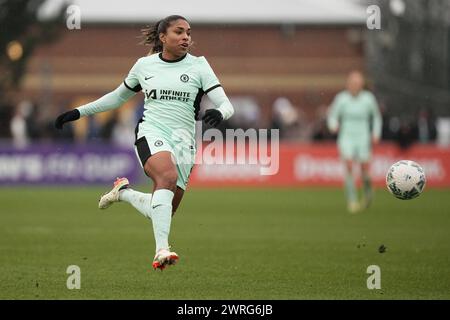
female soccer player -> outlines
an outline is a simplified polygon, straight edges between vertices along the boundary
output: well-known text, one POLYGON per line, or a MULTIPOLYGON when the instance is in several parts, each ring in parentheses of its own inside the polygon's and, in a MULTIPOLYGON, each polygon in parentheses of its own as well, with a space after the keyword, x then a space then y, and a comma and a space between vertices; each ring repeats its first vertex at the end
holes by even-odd
POLYGON ((382 124, 382 120, 376 100, 372 93, 363 89, 364 85, 364 77, 359 71, 354 71, 349 74, 347 81, 347 90, 340 92, 335 98, 332 104, 328 117, 328 126, 331 132, 338 133, 338 146, 341 157, 345 164, 345 185, 347 197, 348 210, 352 213, 356 213, 362 208, 369 206, 372 198, 372 194, 371 181, 369 173, 369 165, 372 144, 378 143, 380 139, 382 124), (358 200, 353 171, 353 164, 355 163, 360 166, 363 184, 363 199, 361 203, 358 200))
POLYGON ((195 158, 195 120, 197 120, 202 95, 206 94, 217 108, 206 110, 203 120, 210 125, 215 126, 232 116, 234 109, 205 57, 197 57, 189 54, 191 43, 191 29, 187 20, 182 16, 172 15, 161 20, 152 27, 143 31, 145 44, 152 47, 148 56, 138 59, 121 85, 116 89, 97 100, 62 114, 55 120, 55 126, 60 130, 64 123, 86 116, 120 107, 126 101, 141 90, 145 96, 145 109, 142 118, 136 128, 135 151, 146 175, 153 180, 153 193, 142 193, 131 189, 126 178, 117 178, 111 191, 102 196, 99 202, 99 209, 105 209, 115 202, 122 201, 128 202, 146 217, 152 220, 156 246, 156 253, 153 263, 153 268, 162 270, 167 266, 177 262, 178 256, 175 252, 171 252, 168 241, 172 216, 178 207, 183 196, 195 158))

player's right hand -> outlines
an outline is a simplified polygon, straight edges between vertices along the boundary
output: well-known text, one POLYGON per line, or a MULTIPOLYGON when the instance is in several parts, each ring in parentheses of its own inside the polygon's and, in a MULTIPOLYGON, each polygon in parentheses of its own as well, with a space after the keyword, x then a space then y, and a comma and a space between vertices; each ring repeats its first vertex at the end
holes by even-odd
POLYGON ((56 120, 55 121, 55 127, 60 130, 63 128, 63 124, 67 122, 78 120, 80 117, 80 113, 78 109, 75 109, 68 111, 58 116, 56 120))

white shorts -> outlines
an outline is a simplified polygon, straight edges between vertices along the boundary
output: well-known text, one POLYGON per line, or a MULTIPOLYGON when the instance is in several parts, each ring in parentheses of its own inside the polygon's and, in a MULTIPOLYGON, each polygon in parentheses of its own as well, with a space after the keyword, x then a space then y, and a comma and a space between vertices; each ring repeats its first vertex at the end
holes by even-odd
POLYGON ((171 153, 173 162, 176 166, 178 175, 177 180, 177 186, 185 190, 195 161, 196 148, 193 144, 180 141, 174 141, 173 137, 168 137, 157 130, 148 130, 142 131, 138 130, 139 124, 138 124, 136 132, 135 151, 140 163, 143 168, 147 160, 153 155, 162 151, 167 151, 171 153))

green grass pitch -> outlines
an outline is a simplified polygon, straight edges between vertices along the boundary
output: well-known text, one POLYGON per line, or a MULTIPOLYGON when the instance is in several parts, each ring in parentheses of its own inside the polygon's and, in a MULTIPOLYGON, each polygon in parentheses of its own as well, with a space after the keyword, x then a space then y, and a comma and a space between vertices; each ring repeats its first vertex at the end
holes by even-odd
POLYGON ((126 203, 119 203, 104 211, 97 210, 98 197, 106 188, 91 187, 67 188, 1 188, 0 240, 0 299, 365 299, 450 299, 450 190, 426 190, 417 200, 405 201, 395 199, 384 190, 377 190, 373 207, 355 216, 345 212, 343 191, 339 189, 193 189, 188 191, 173 221, 170 242, 181 258, 177 265, 162 272, 152 270, 151 264, 154 253, 154 242, 151 223, 126 203), (70 264, 81 267, 81 290, 68 290, 66 269, 70 264), (370 264, 381 267, 381 290, 367 289, 367 268, 370 264), (381 245, 387 247, 384 253, 378 252, 381 245))

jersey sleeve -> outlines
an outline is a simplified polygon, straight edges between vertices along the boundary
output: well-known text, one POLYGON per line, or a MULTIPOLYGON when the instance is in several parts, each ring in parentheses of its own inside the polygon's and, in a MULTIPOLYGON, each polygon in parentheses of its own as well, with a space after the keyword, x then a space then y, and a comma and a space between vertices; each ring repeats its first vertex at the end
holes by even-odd
POLYGON ((205 93, 206 94, 212 90, 216 88, 221 86, 221 85, 217 77, 208 62, 205 57, 200 57, 201 61, 200 66, 200 76, 202 89, 205 93))
POLYGON ((234 109, 231 103, 225 93, 222 87, 219 87, 218 89, 212 90, 208 96, 213 103, 221 113, 224 120, 228 120, 234 113, 234 109))
POLYGON ((98 113, 115 109, 119 107, 123 104, 129 99, 136 94, 125 87, 123 83, 113 91, 103 96, 95 101, 89 103, 76 108, 80 111, 80 117, 92 115, 98 113))
POLYGON ((341 110, 341 101, 339 93, 334 99, 329 110, 327 118, 327 124, 328 128, 331 132, 335 132, 338 130, 339 126, 339 119, 341 110))
POLYGON ((134 92, 138 92, 142 90, 142 88, 139 81, 138 74, 139 68, 139 64, 140 60, 137 60, 137 61, 133 66, 129 72, 127 76, 124 81, 124 85, 130 90, 134 92))

